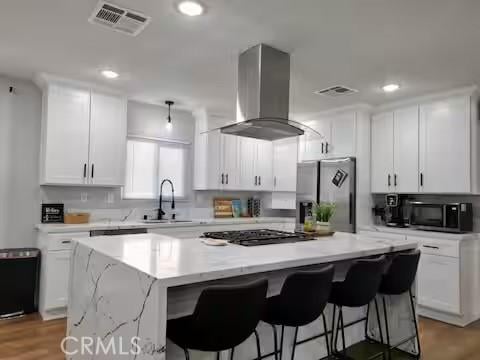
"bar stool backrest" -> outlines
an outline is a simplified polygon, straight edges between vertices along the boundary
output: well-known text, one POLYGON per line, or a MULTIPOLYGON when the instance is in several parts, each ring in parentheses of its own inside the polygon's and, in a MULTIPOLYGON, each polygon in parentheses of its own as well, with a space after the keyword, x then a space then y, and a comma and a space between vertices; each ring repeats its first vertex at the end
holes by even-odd
POLYGON ((265 309, 268 284, 268 279, 261 279, 246 284, 229 286, 213 286, 206 289, 201 293, 192 317, 192 327, 194 327, 196 334, 201 334, 202 339, 198 339, 203 347, 212 351, 219 351, 232 348, 238 345, 244 341, 253 333, 259 322, 265 309))
POLYGON ((402 294, 410 290, 416 277, 421 251, 417 249, 413 251, 404 253, 400 253, 394 256, 390 265, 388 268, 386 273, 383 277, 380 289, 380 293, 388 295, 397 295, 402 294))
POLYGON ((328 301, 331 290, 334 271, 334 266, 330 265, 320 270, 310 271, 299 271, 288 275, 282 287, 280 295, 280 304, 286 326, 291 326, 295 327, 307 325, 319 317, 322 313, 328 301))
POLYGON ((348 271, 345 279, 342 285, 342 298, 346 300, 345 306, 356 307, 364 306, 374 299, 379 289, 383 274, 386 260, 385 256, 372 259, 368 259, 356 260, 352 265, 348 271))

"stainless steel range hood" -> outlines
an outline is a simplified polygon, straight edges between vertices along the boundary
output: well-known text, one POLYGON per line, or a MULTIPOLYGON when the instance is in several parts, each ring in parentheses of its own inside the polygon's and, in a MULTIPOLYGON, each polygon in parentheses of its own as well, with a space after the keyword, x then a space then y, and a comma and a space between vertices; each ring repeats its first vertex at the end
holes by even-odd
POLYGON ((273 141, 274 140, 303 135, 304 131, 302 124, 288 119, 289 113, 290 60, 290 54, 263 44, 260 44, 243 52, 239 57, 238 72, 237 113, 237 122, 220 128, 222 133, 273 141))

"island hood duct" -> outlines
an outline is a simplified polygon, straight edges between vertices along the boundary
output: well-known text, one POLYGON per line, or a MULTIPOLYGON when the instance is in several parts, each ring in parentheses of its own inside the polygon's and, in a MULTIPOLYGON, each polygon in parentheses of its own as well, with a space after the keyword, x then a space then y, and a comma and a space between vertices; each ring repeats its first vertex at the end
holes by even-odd
POLYGON ((220 128, 222 133, 271 141, 275 140, 303 135, 305 126, 297 122, 288 119, 289 113, 290 60, 289 54, 264 44, 260 44, 247 50, 240 55, 238 67, 237 122, 220 128))

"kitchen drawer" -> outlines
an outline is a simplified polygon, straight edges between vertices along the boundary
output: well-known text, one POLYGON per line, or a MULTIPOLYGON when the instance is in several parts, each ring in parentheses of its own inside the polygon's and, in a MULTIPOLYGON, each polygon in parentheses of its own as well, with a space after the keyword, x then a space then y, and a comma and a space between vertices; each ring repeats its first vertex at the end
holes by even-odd
POLYGON ((85 237, 89 237, 89 232, 81 232, 77 233, 70 233, 48 234, 48 251, 65 250, 70 250, 72 247, 72 238, 85 237))
POLYGON ((412 236, 408 236, 408 239, 416 241, 419 243, 419 249, 421 250, 422 254, 426 254, 459 258, 460 251, 459 247, 461 242, 454 240, 449 240, 428 238, 412 236))

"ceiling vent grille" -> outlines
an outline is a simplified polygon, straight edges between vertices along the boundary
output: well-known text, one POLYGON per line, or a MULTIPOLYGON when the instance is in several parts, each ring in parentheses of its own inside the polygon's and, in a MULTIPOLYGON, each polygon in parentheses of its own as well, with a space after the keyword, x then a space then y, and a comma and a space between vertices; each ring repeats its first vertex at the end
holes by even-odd
POLYGON ((346 87, 347 86, 336 85, 338 86, 333 86, 325 89, 319 90, 314 92, 315 94, 325 96, 336 97, 344 95, 350 95, 358 92, 358 90, 346 87))
POLYGON ((151 20, 151 17, 142 14, 138 12, 123 8, 113 4, 102 1, 100 1, 93 12, 89 19, 89 23, 95 23, 132 36, 138 35, 148 24, 151 20))

